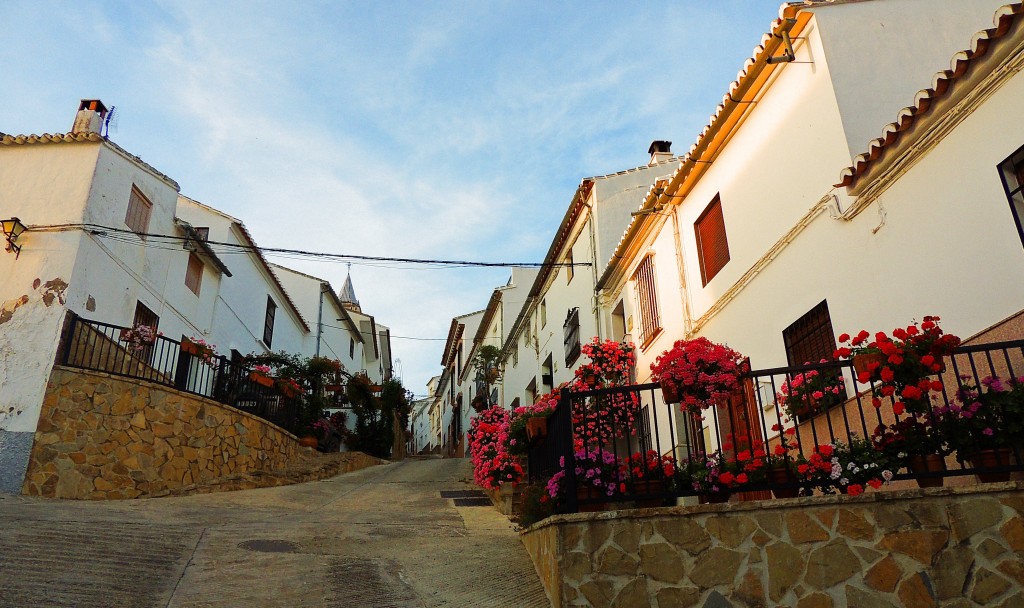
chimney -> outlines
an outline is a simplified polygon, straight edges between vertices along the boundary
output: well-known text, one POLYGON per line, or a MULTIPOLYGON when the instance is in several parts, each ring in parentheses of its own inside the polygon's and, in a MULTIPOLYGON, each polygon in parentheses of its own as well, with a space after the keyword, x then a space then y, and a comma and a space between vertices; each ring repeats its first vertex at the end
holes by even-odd
POLYGON ((107 113, 107 109, 101 101, 97 99, 82 99, 71 132, 74 134, 86 134, 91 133, 100 134, 104 119, 107 113))
POLYGON ((652 142, 648 152, 652 155, 648 166, 652 166, 660 162, 671 158, 671 141, 656 140, 652 142))

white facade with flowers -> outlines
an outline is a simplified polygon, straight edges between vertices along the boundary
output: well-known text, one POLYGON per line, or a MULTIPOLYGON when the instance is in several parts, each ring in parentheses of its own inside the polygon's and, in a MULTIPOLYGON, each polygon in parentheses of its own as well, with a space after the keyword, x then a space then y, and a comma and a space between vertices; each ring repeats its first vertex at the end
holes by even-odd
MULTIPOLYGON (((295 280, 287 290, 262 255, 241 221, 179 194, 178 183, 98 133, 104 108, 100 100, 83 100, 72 133, 53 135, 3 135, 0 139, 0 218, 17 217, 30 229, 19 237, 20 254, 0 252, 0 405, 0 492, 19 493, 50 371, 58 356, 58 345, 68 312, 89 320, 130 327, 138 324, 155 325, 158 331, 170 339, 193 338, 209 344, 225 356, 283 350, 311 357, 316 351, 316 330, 293 300, 306 301, 320 297, 322 282, 295 280), (245 255, 217 255, 225 247, 244 250, 245 255)), ((349 325, 331 322, 342 327, 319 333, 321 353, 334 353, 357 370, 365 366, 362 349, 349 346, 361 336, 349 325)), ((375 351, 374 370, 390 369, 390 344, 375 351)))

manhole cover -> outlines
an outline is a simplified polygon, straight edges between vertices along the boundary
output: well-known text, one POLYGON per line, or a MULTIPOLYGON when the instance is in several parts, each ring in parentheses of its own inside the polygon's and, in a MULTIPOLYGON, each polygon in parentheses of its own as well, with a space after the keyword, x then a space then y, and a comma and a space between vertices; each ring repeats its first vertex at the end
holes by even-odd
POLYGON ((487 496, 483 490, 442 490, 440 493, 441 498, 449 499, 450 498, 481 498, 487 496))
POLYGON ((250 551, 272 553, 283 553, 294 552, 299 549, 299 545, 290 541, 280 540, 257 539, 246 541, 239 543, 238 547, 250 551))

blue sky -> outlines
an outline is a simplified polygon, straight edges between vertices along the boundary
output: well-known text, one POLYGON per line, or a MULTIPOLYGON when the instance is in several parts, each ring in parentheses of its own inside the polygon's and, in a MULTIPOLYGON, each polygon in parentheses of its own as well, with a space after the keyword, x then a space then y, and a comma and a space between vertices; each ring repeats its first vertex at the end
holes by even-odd
MULTIPOLYGON (((364 255, 540 262, 580 180, 645 164, 652 139, 672 140, 674 153, 687 151, 778 12, 779 0, 678 1, 674 3, 542 2, 50 2, 7 0, 0 5, 4 36, 0 49, 5 85, 0 131, 13 134, 68 131, 80 98, 99 97, 120 115, 110 138, 180 182, 182 193, 243 219, 260 245, 364 255)), ((509 278, 504 270, 422 269, 356 265, 351 272, 362 307, 399 336, 444 338, 452 317, 484 307, 492 289, 509 278)), ((421 395, 438 366, 443 342, 395 339, 393 345, 406 386, 421 395)), ((276 262, 329 279, 339 289, 347 271, 343 264, 271 258, 276 262)))

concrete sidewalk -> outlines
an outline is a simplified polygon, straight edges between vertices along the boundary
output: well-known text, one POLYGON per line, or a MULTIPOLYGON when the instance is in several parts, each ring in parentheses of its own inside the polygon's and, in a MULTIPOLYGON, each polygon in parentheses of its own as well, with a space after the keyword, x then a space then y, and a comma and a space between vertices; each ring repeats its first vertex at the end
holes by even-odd
POLYGON ((0 607, 50 606, 245 607, 295 606, 380 607, 540 607, 549 605, 526 551, 506 518, 490 507, 455 507, 440 491, 472 489, 469 460, 424 459, 378 466, 317 482, 255 490, 145 500, 102 502, 50 501, 0 495, 0 607))

